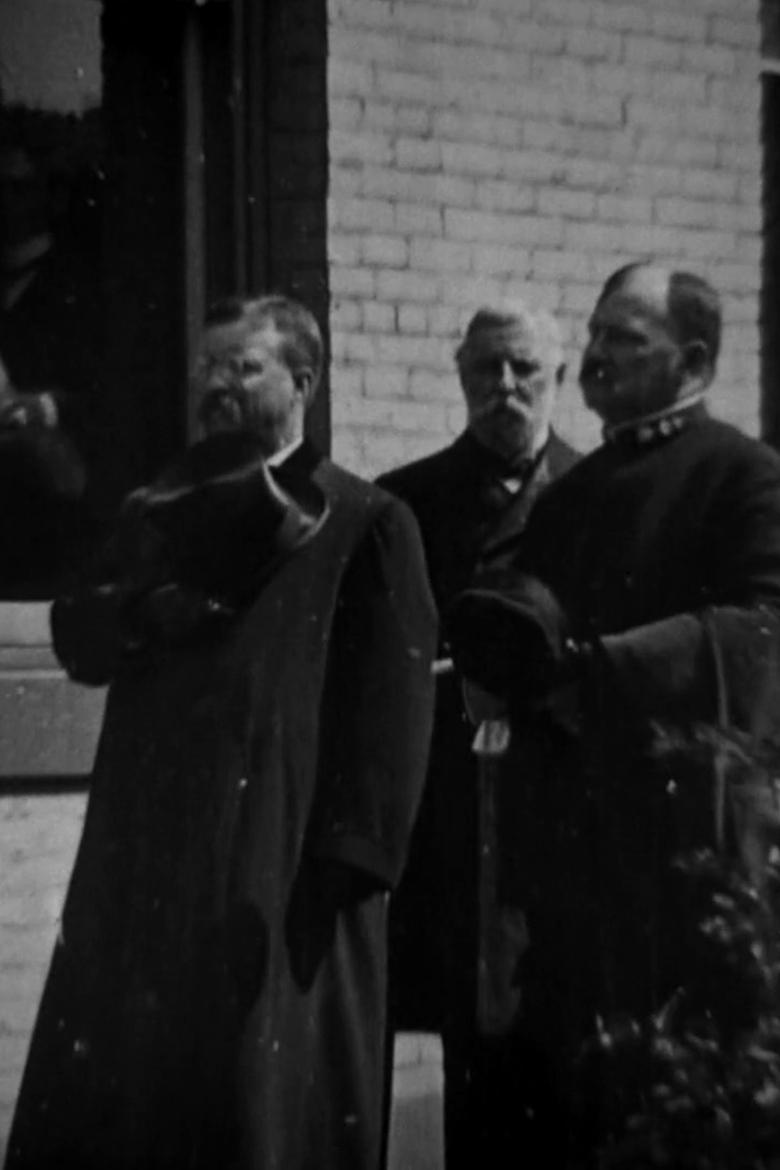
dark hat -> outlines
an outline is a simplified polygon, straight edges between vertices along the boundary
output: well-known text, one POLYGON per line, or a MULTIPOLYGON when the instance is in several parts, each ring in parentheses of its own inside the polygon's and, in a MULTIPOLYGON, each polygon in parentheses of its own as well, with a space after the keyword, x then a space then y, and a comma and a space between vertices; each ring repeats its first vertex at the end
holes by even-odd
POLYGON ((483 576, 476 585, 458 596, 445 619, 456 665, 461 673, 490 692, 511 697, 519 701, 531 703, 542 701, 556 681, 567 655, 568 626, 565 614, 555 595, 538 578, 502 569, 483 576))
POLYGON ((306 484, 306 498, 297 499, 277 483, 254 436, 247 433, 217 433, 190 447, 151 484, 132 493, 123 507, 126 546, 120 555, 128 557, 127 573, 159 575, 184 587, 193 587, 234 606, 250 600, 279 564, 310 541, 325 520, 327 509, 323 494, 310 483, 306 484))
POLYGON ((304 503, 278 485, 253 436, 227 433, 213 435, 188 449, 151 484, 133 492, 124 503, 109 552, 111 577, 57 599, 52 610, 52 631, 57 655, 73 679, 98 685, 108 682, 127 653, 155 646, 169 647, 186 644, 216 632, 252 601, 279 567, 313 538, 327 519, 328 509, 324 496, 309 480, 304 503))

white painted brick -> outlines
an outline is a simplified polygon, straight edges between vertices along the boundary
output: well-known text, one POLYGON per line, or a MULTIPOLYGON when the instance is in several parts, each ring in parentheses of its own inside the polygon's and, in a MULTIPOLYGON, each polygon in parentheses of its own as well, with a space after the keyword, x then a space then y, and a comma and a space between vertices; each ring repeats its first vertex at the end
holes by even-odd
POLYGON ((513 147, 518 145, 522 136, 522 131, 515 117, 501 116, 486 114, 466 114, 460 111, 448 109, 435 114, 433 120, 433 134, 440 138, 456 142, 488 143, 513 147))
POLYGON ((544 19, 559 22, 569 26, 587 27, 592 21, 593 8, 589 0, 545 0, 544 7, 544 19))
POLYGON ((599 196, 597 207, 598 219, 602 222, 646 222, 650 220, 652 214, 653 202, 651 198, 647 197, 608 195, 599 196))
POLYGON ((523 124, 523 145, 533 151, 548 152, 556 151, 559 155, 559 166, 561 154, 565 155, 574 152, 576 145, 576 132, 574 127, 552 120, 538 120, 530 119, 523 124))
POLYGON ((444 225, 442 213, 437 207, 419 203, 405 201, 396 203, 394 211, 394 222, 396 230, 403 234, 427 234, 432 236, 441 235, 444 229, 444 225))
POLYGON ((376 288, 379 299, 402 302, 433 302, 439 298, 440 284, 439 278, 410 271, 398 271, 388 270, 378 272, 376 278, 376 288))
POLYGON ((590 314, 595 306, 601 287, 602 282, 598 281, 583 283, 572 281, 566 283, 563 291, 562 302, 562 309, 573 315, 590 314))
POLYGON ((563 239, 564 225, 560 219, 545 215, 511 216, 507 214, 490 214, 483 212, 445 209, 444 216, 446 237, 458 240, 478 242, 507 242, 536 244, 541 246, 558 244, 563 239))
POLYGON ((332 264, 350 267, 357 267, 360 259, 361 238, 356 235, 346 235, 333 232, 329 238, 328 245, 329 259, 332 264))
POLYGON ((405 240, 396 236, 377 235, 372 233, 364 237, 361 242, 362 261, 366 264, 376 264, 391 267, 405 267, 409 260, 409 248, 405 240))
POLYGON ((631 192, 649 196, 657 194, 678 193, 682 189, 683 179, 688 168, 663 166, 634 165, 626 168, 625 175, 625 189, 631 192))
POLYGON ((332 382, 331 390, 334 393, 350 397, 362 397, 364 390, 364 367, 360 365, 353 365, 341 364, 332 382))
MULTIPOLYGON (((737 196, 739 179, 738 175, 722 170, 717 170, 711 169, 686 169, 682 174, 681 190, 683 194, 702 199, 709 199, 726 202, 734 200, 737 196)), ((754 192, 756 205, 760 202, 758 192, 754 192)))
POLYGON ((365 393, 367 397, 383 399, 402 398, 406 393, 409 377, 408 365, 398 365, 374 364, 367 369, 365 375, 365 393))
POLYGON ((683 58, 683 49, 680 43, 676 41, 659 39, 654 37, 629 34, 625 37, 624 48, 624 59, 629 64, 660 66, 667 68, 673 68, 679 66, 683 58))
POLYGON ((518 248, 508 243, 503 245, 490 245, 480 244, 472 246, 472 268, 475 273, 491 276, 506 275, 514 274, 519 277, 524 277, 530 273, 531 265, 531 254, 529 248, 518 248))
POLYGON ((676 136, 671 129, 664 133, 650 130, 637 134, 634 156, 635 161, 645 163, 657 162, 667 166, 671 162, 696 166, 709 166, 717 164, 719 159, 719 145, 715 140, 676 136))
POLYGON ((400 305, 397 309, 398 331, 405 334, 425 334, 432 332, 430 322, 430 314, 424 307, 417 305, 400 305))
POLYGON ((348 230, 384 232, 391 232, 395 224, 396 206, 389 200, 358 198, 350 199, 330 199, 330 221, 334 227, 348 230))
POLYGON ((534 149, 529 149, 527 141, 522 152, 517 153, 513 173, 517 178, 530 183, 564 181, 569 163, 565 155, 558 152, 534 149))
POLYGON ((441 147, 442 165, 447 173, 482 175, 496 177, 501 176, 503 159, 501 152, 491 145, 481 145, 468 142, 442 142, 441 147))
POLYGON ((461 403, 461 393, 457 377, 454 371, 448 374, 429 371, 415 370, 411 376, 409 386, 409 394, 414 400, 429 402, 440 402, 451 405, 461 403))
POLYGON ((344 95, 351 98, 356 94, 370 93, 374 84, 374 72, 371 65, 343 59, 338 59, 337 63, 328 68, 328 81, 329 91, 333 96, 344 95))
POLYGON ((622 41, 620 36, 610 32, 593 29, 575 28, 567 29, 566 36, 566 50, 581 59, 609 61, 620 61, 622 54, 622 41))
POLYGON ((363 304, 362 323, 367 332, 394 332, 396 327, 396 310, 394 305, 377 302, 367 302, 363 304))
POLYGON ((416 269, 449 272, 466 272, 471 264, 471 250, 468 245, 458 244, 443 240, 419 237, 412 239, 410 249, 410 263, 412 268, 416 269))
POLYGON ((604 160, 572 158, 566 161, 563 179, 569 187, 581 187, 597 192, 618 190, 625 179, 627 168, 617 163, 611 163, 604 160))
POLYGON ((536 192, 536 199, 538 208, 545 216, 560 216, 565 218, 584 219, 592 217, 596 209, 596 198, 594 194, 586 191, 572 190, 562 187, 539 186, 536 192))
POLYGON ((363 183, 363 172, 361 167, 343 165, 332 169, 332 174, 330 186, 330 198, 335 201, 347 198, 352 198, 362 193, 363 183))
POLYGON ((659 72, 654 72, 648 75, 650 81, 649 92, 654 99, 662 102, 678 104, 682 101, 704 104, 708 101, 708 79, 705 74, 682 71, 663 70, 659 72))
POLYGON ((594 68, 591 62, 578 61, 568 56, 545 54, 540 52, 533 55, 531 70, 531 82, 561 92, 574 90, 580 92, 590 91, 594 84, 594 68))
POLYGON ((340 98, 334 95, 330 97, 329 108, 329 113, 333 125, 338 127, 340 132, 344 133, 351 129, 356 129, 364 119, 364 111, 361 103, 355 96, 340 98))
POLYGON ((590 6, 592 19, 594 26, 613 30, 641 32, 649 28, 651 12, 650 5, 644 5, 621 3, 617 0, 603 0, 599 3, 594 3, 590 6))
POLYGON ((648 127, 658 130, 665 130, 671 133, 680 125, 682 113, 678 105, 672 105, 641 99, 629 99, 626 103, 627 121, 632 125, 643 128, 648 127))
POLYGON ((427 310, 430 323, 431 333, 436 336, 454 336, 458 333, 460 317, 459 309, 455 306, 438 304, 427 310))
POLYGON ((374 90, 380 97, 401 102, 412 102, 435 105, 440 92, 440 83, 437 75, 418 74, 382 66, 377 66, 375 87, 367 87, 368 92, 374 90))
MULTIPOLYGON (((662 9, 651 12, 651 29, 661 37, 684 40, 695 42, 702 42, 707 40, 707 26, 708 22, 706 14, 701 14, 686 12, 680 8, 676 10, 666 10, 662 9)), ((716 41, 721 38, 714 37, 716 41)))
POLYGON ((735 262, 721 263, 716 261, 713 266, 713 277, 718 288, 728 288, 736 292, 754 293, 756 288, 756 265, 739 260, 735 262))
POLYGON ((756 19, 748 19, 734 20, 721 17, 715 17, 712 22, 711 36, 714 43, 718 44, 742 47, 757 51, 760 46, 760 22, 756 19))
POLYGON ((655 202, 655 215, 658 223, 663 225, 704 227, 717 226, 722 218, 720 205, 711 201, 707 202, 690 199, 658 198, 655 202))
POLYGON ((330 308, 330 318, 331 326, 337 330, 357 328, 362 320, 362 311, 361 304, 357 301, 341 298, 332 298, 330 308))
POLYGON ((534 192, 530 187, 513 182, 498 180, 488 180, 475 185, 475 195, 477 207, 482 210, 493 211, 528 212, 534 205, 534 192))
POLYGON ((338 397, 332 403, 332 417, 334 425, 349 423, 353 425, 385 427, 408 432, 420 431, 435 435, 440 431, 441 411, 439 407, 411 400, 397 402, 392 400, 372 399, 351 400, 338 397))
POLYGON ((389 136, 376 131, 353 131, 346 133, 331 131, 329 142, 331 157, 335 163, 342 163, 371 161, 376 164, 389 165, 393 159, 393 147, 389 136))
POLYGON ((411 138, 405 137, 397 140, 395 147, 395 160, 399 168, 426 171, 435 171, 441 169, 443 158, 443 149, 441 143, 435 140, 426 138, 411 138))
POLYGON ((739 133, 740 119, 740 113, 725 109, 712 106, 703 107, 692 105, 688 105, 683 108, 680 115, 680 123, 683 131, 699 136, 730 139, 739 133))
POLYGON ((387 130, 395 130, 403 133, 423 135, 430 133, 432 122, 432 112, 428 107, 421 105, 408 105, 372 102, 365 105, 362 117, 363 125, 367 128, 377 128, 387 130))
POLYGON ((589 96, 588 100, 583 100, 582 95, 571 94, 567 103, 569 116, 580 125, 588 126, 593 125, 611 127, 621 127, 624 117, 624 103, 622 98, 615 96, 589 96))
POLYGON ((732 49, 717 45, 696 44, 683 46, 681 64, 684 69, 689 68, 709 74, 735 75, 736 57, 732 49))
POLYGON ((344 330, 331 332, 331 346, 332 354, 335 359, 358 363, 372 364, 377 360, 375 338, 362 332, 344 330))
POLYGON ((331 292, 336 297, 342 296, 355 297, 365 296, 370 297, 374 295, 376 288, 375 276, 371 270, 355 267, 340 265, 331 265, 329 277, 331 292))
POLYGON ((726 108, 743 114, 749 118, 758 118, 761 105, 761 88, 757 74, 741 75, 737 79, 714 77, 709 77, 707 85, 708 100, 717 107, 726 108))
POLYGON ((436 370, 444 366, 449 368, 449 355, 440 339, 416 336, 378 335, 374 341, 377 362, 392 365, 402 365, 405 361, 416 367, 422 367, 436 370))
POLYGON ((689 230, 681 240, 682 250, 689 258, 705 264, 715 255, 724 259, 738 259, 740 255, 740 248, 745 248, 745 241, 738 247, 736 234, 723 231, 693 231, 689 230))
POLYGON ((591 272, 591 265, 590 258, 580 250, 575 251, 561 250, 538 250, 533 253, 532 260, 532 276, 546 280, 558 278, 566 282, 570 281, 586 280, 591 272))
POLYGON ((633 157, 635 142, 635 132, 631 129, 617 131, 592 128, 578 127, 573 138, 573 147, 575 152, 596 158, 600 157, 609 160, 617 159, 627 161, 633 157))
MULTIPOLYGON (((378 460, 442 443, 462 425, 462 404, 451 361, 455 343, 479 302, 516 294, 549 305, 562 319, 574 381, 585 328, 604 278, 621 263, 644 256, 712 274, 728 305, 737 358, 753 363, 740 386, 732 375, 729 392, 741 398, 732 411, 755 421, 758 286, 761 254, 758 48, 758 0, 651 0, 455 0, 329 0, 332 43, 344 73, 331 81, 331 128, 353 139, 331 163, 331 253, 348 262, 334 265, 331 294, 352 306, 334 308, 334 323, 351 327, 359 304, 376 363, 378 338, 385 338, 380 363, 365 400, 377 410, 335 424, 355 465, 377 467, 378 460), (391 413, 415 403, 437 407, 414 429, 391 413), (359 157, 360 135, 368 135, 368 155, 391 144, 392 163, 359 157), (363 292, 338 292, 339 283, 363 285, 363 292), (365 200, 385 206, 374 215, 361 206, 365 200), (440 349, 417 348, 435 339, 440 349), (401 398, 403 368, 409 375, 401 398)), ((561 402, 566 427, 587 445, 597 440, 598 427, 572 384, 561 402)), ((370 362, 358 362, 351 344, 349 360, 335 359, 352 377, 351 392, 360 398, 370 362)))

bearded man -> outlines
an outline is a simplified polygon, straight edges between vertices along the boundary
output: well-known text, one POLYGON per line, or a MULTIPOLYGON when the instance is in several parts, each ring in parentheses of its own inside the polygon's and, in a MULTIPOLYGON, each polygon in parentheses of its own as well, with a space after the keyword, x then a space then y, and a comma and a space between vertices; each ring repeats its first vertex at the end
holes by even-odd
MULTIPOLYGON (((516 914, 495 922, 491 876, 496 863, 491 794, 503 768, 501 761, 477 760, 472 749, 473 732, 465 713, 459 676, 451 672, 438 675, 435 727, 427 785, 409 867, 391 909, 391 1016, 394 1027, 442 1033, 445 1065, 445 1139, 448 1170, 491 1163, 514 1144, 517 1118, 514 1051, 511 1035, 517 995, 501 971, 511 969, 525 942, 522 918, 516 914)), ((552 430, 551 421, 566 369, 559 327, 549 314, 517 302, 485 306, 473 315, 455 357, 467 412, 467 428, 449 447, 383 476, 379 482, 409 504, 420 525, 434 595, 442 615, 476 574, 501 564, 514 547, 543 488, 574 464, 577 454, 552 430)), ((445 619, 439 653, 445 663, 451 652, 445 619)))

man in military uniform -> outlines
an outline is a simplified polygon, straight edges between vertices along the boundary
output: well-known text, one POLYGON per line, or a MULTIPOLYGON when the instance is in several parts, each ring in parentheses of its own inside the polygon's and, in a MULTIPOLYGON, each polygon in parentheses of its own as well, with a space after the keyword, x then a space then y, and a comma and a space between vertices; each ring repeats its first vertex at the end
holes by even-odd
POLYGON ((535 1117, 536 1142, 547 1166, 567 1165, 574 1156, 589 1157, 605 1137, 602 1088, 597 1078, 589 1087, 591 1108, 587 1117, 572 1110, 574 1069, 599 1021, 646 1018, 664 1006, 685 978, 681 898, 671 859, 682 850, 723 845, 724 828, 708 770, 670 772, 654 759, 654 722, 725 724, 746 730, 778 706, 767 702, 780 608, 780 458, 766 446, 709 417, 703 399, 715 375, 721 332, 721 309, 715 290, 699 276, 638 263, 617 271, 605 285, 591 318, 580 378, 586 404, 604 420, 604 442, 540 499, 504 584, 486 582, 461 598, 451 624, 461 669, 489 692, 505 696, 512 715, 513 782, 500 789, 500 899, 526 909, 530 944, 522 966, 523 1021, 534 1085, 517 1106, 535 1117))

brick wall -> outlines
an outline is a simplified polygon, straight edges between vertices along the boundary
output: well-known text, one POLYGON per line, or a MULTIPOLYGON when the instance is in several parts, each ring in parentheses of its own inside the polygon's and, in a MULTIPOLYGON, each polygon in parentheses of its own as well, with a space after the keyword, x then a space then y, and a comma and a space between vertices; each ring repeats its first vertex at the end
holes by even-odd
POLYGON ((561 318, 568 338, 570 374, 559 411, 561 430, 583 446, 597 441, 596 421, 580 407, 576 372, 588 315, 604 276, 629 259, 648 257, 685 264, 711 277, 724 296, 726 327, 720 377, 712 399, 716 412, 755 434, 759 421, 758 296, 760 273, 759 0, 655 0, 650 4, 619 0, 329 0, 329 63, 330 157, 329 238, 334 449, 337 457, 369 475, 438 446, 459 430, 463 416, 451 352, 466 318, 483 297, 518 294, 544 304, 561 318))

